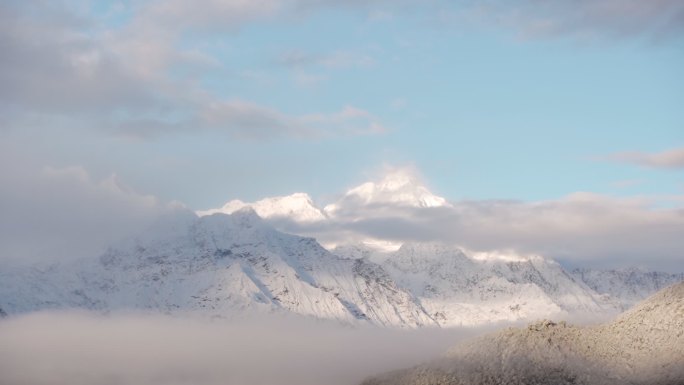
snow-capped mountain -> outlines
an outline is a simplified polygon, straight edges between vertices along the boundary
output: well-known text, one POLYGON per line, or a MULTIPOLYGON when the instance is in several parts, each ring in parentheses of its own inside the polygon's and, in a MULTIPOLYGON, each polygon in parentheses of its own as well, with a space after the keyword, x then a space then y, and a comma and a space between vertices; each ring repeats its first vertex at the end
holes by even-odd
POLYGON ((350 243, 360 243, 383 252, 395 251, 404 243, 393 237, 375 236, 352 229, 361 221, 388 216, 402 218, 413 215, 416 210, 434 210, 454 207, 445 199, 432 193, 411 170, 397 169, 374 181, 367 182, 350 189, 338 199, 328 204, 317 206, 308 194, 300 193, 284 196, 265 198, 251 203, 233 199, 220 208, 196 211, 196 215, 203 216, 219 213, 228 214, 249 206, 260 216, 282 231, 315 237, 328 248, 332 248, 350 243))
POLYGON ((399 207, 428 208, 451 206, 444 198, 433 194, 410 172, 406 170, 395 170, 377 181, 364 183, 349 190, 337 201, 326 205, 322 208, 317 207, 310 196, 305 193, 295 193, 291 195, 265 198, 251 203, 233 199, 220 208, 196 211, 199 216, 211 215, 217 213, 230 214, 246 207, 250 207, 261 217, 265 219, 273 219, 286 218, 292 221, 302 223, 308 223, 332 219, 340 215, 346 215, 357 210, 386 205, 399 207))
POLYGON ((334 217, 343 211, 357 209, 361 207, 387 205, 423 208, 450 206, 445 198, 432 194, 425 186, 420 183, 416 177, 406 170, 398 170, 388 173, 381 181, 364 183, 347 191, 345 195, 336 202, 326 205, 323 210, 328 216, 334 217))
POLYGON ((247 203, 240 200, 232 200, 228 202, 220 208, 198 211, 197 214, 201 216, 211 215, 216 213, 231 214, 246 207, 250 207, 261 217, 267 219, 272 219, 286 218, 298 222, 307 223, 321 221, 326 219, 324 213, 314 205, 313 201, 309 195, 305 193, 296 193, 287 196, 266 198, 252 203, 247 203))
POLYGON ((382 326, 405 327, 476 325, 490 322, 528 320, 560 314, 614 312, 616 306, 578 279, 566 273, 556 262, 540 257, 482 255, 468 252, 453 246, 434 244, 406 244, 394 253, 380 253, 361 245, 338 249, 340 255, 326 250, 313 239, 279 232, 250 209, 242 209, 230 215, 217 214, 200 217, 181 209, 163 218, 141 235, 111 248, 98 258, 66 263, 0 270, 0 307, 7 315, 49 308, 85 308, 104 312, 131 309, 171 312, 197 312, 208 316, 233 317, 248 312, 273 312, 292 313, 351 324, 368 323, 382 326))
POLYGON ((614 312, 614 306, 600 297, 592 290, 566 273, 557 262, 538 256, 521 256, 502 258, 492 256, 485 258, 453 246, 424 244, 405 244, 395 253, 388 256, 381 265, 400 286, 415 295, 423 307, 441 326, 476 325, 498 321, 512 321, 524 319, 534 319, 551 315, 614 312))
POLYGON ((109 250, 98 259, 66 264, 3 272, 0 278, 0 306, 11 314, 47 308, 77 307, 106 311, 122 309, 145 309, 167 312, 199 312, 207 315, 228 317, 249 311, 286 312, 349 323, 371 323, 384 326, 415 327, 435 324, 411 294, 398 288, 380 266, 366 261, 339 257, 327 251, 313 239, 281 233, 269 226, 248 208, 230 215, 218 214, 196 218, 193 213, 182 212, 161 222, 139 237, 109 250))

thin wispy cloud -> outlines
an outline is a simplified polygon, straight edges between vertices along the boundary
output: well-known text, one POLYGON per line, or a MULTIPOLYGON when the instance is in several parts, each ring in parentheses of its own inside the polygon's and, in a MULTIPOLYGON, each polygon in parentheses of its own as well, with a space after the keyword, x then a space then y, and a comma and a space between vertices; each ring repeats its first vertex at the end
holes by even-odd
POLYGON ((684 148, 675 148, 659 152, 653 153, 633 151, 631 152, 621 152, 609 155, 607 159, 619 162, 629 163, 648 168, 663 169, 684 169, 684 148))
POLYGON ((202 126, 228 131, 233 137, 245 139, 265 139, 281 137, 289 137, 309 139, 323 139, 331 137, 378 134, 385 132, 386 128, 369 112, 351 106, 347 106, 338 112, 327 114, 316 113, 292 117, 285 115, 274 110, 249 103, 238 101, 229 101, 209 104, 202 112, 201 119, 202 126))
MULTIPOLYGON (((355 8, 376 12, 369 4, 361 2, 267 0, 256 2, 232 1, 214 1, 190 2, 176 0, 165 2, 154 1, 126 9, 132 15, 117 23, 107 23, 66 8, 47 7, 40 12, 34 12, 36 6, 13 1, 0 6, 0 45, 4 48, 0 64, 0 100, 21 110, 24 115, 67 116, 78 125, 122 132, 125 136, 137 131, 140 137, 150 137, 149 132, 164 134, 214 127, 218 121, 233 139, 247 138, 310 137, 301 133, 321 130, 296 125, 304 120, 248 99, 219 96, 202 84, 199 77, 178 77, 177 72, 209 72, 222 64, 215 52, 197 47, 186 47, 182 42, 190 36, 235 36, 247 25, 271 22, 281 17, 306 17, 314 9, 333 7, 355 8), (217 105, 223 112, 216 118, 217 105)), ((684 24, 684 6, 678 1, 599 0, 593 1, 540 3, 528 1, 499 2, 489 1, 477 5, 458 3, 429 8, 490 17, 501 24, 517 26, 526 34, 603 33, 611 35, 678 34, 684 24)), ((361 51, 333 49, 326 53, 314 53, 300 48, 282 52, 277 62, 294 69, 295 83, 306 88, 316 87, 328 78, 327 74, 311 72, 314 67, 329 70, 374 67, 377 59, 361 51)), ((352 129, 328 130, 363 134, 383 131, 366 128, 383 126, 377 118, 352 129)), ((8 126, 17 125, 18 120, 6 122, 8 126)))
POLYGON ((679 38, 684 30, 684 4, 677 0, 655 0, 651 1, 631 0, 592 0, 570 1, 550 1, 542 2, 530 0, 515 0, 511 1, 487 0, 455 10, 457 16, 455 20, 480 20, 487 23, 517 30, 520 35, 527 38, 557 37, 568 36, 582 39, 627 38, 643 37, 653 40, 679 38))
POLYGON ((277 63, 294 69, 315 66, 319 66, 328 69, 366 68, 372 67, 375 63, 375 59, 369 55, 350 51, 339 50, 326 54, 316 54, 304 52, 300 50, 287 50, 279 55, 277 59, 277 63))
MULTIPOLYGON (((318 139, 339 136, 375 134, 381 131, 382 124, 368 112, 364 123, 359 115, 347 120, 343 116, 348 107, 340 106, 342 112, 329 114, 317 112, 301 116, 293 116, 248 100, 236 98, 222 98, 209 91, 195 80, 175 76, 173 72, 183 68, 210 69, 220 63, 212 54, 195 49, 185 49, 179 44, 187 34, 235 33, 246 24, 271 17, 287 6, 286 2, 275 1, 253 2, 229 1, 208 1, 198 4, 181 1, 153 2, 134 9, 135 15, 121 27, 104 27, 86 19, 81 23, 71 23, 67 9, 52 13, 50 7, 38 18, 34 17, 30 5, 15 3, 0 7, 0 45, 4 48, 0 62, 0 100, 16 107, 20 116, 65 116, 77 126, 85 126, 111 133, 140 138, 210 129, 227 133, 231 139, 268 139, 279 138, 318 139)), ((329 68, 361 65, 372 60, 340 51, 313 60, 319 65, 329 68)), ((10 127, 19 123, 18 118, 7 122, 10 127)))

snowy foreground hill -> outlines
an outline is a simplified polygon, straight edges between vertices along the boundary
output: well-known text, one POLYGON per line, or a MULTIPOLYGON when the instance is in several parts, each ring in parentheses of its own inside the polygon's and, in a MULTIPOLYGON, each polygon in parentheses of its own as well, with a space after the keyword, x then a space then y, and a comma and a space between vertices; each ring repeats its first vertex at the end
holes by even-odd
POLYGON ((577 327, 549 321, 538 322, 525 328, 509 328, 499 332, 481 337, 452 349, 441 359, 409 369, 397 371, 366 380, 362 385, 414 385, 429 384, 433 385, 546 384, 622 384, 675 385, 684 384, 684 283, 679 283, 662 290, 619 317, 614 322, 592 327, 577 327))
POLYGON ((319 245, 315 239, 286 234, 276 230, 249 209, 241 209, 230 215, 217 214, 198 217, 192 212, 180 210, 162 219, 140 236, 113 247, 99 257, 67 263, 0 269, 0 316, 10 315, 46 309, 80 308, 104 312, 138 310, 168 313, 197 313, 201 315, 230 318, 253 312, 290 313, 349 324, 371 324, 381 326, 411 328, 434 326, 478 325, 501 321, 516 321, 577 314, 614 314, 662 287, 684 279, 683 275, 629 271, 566 270, 555 261, 539 257, 506 256, 468 253, 456 247, 433 244, 406 244, 397 251, 380 258, 361 246, 339 248, 331 252, 319 245))

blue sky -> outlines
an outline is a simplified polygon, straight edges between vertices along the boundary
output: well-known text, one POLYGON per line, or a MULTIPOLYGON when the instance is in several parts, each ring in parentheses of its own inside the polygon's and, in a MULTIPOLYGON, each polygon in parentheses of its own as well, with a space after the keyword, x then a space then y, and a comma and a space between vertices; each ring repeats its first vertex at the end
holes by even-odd
MULTIPOLYGON (((656 152, 678 146, 684 141, 684 82, 680 68, 684 68, 681 38, 655 43, 640 35, 620 39, 597 36, 585 41, 566 36, 519 37, 515 31, 479 26, 430 24, 430 14, 357 9, 321 11, 294 21, 252 26, 222 40, 228 54, 217 53, 229 69, 222 75, 207 73, 201 81, 220 97, 245 99, 295 115, 317 112, 332 112, 348 104, 371 112, 387 130, 384 134, 283 143, 238 143, 238 156, 221 156, 230 164, 246 158, 251 163, 291 164, 293 169, 287 180, 273 178, 271 183, 254 183, 235 190, 230 172, 223 184, 210 185, 212 190, 248 199, 303 190, 318 196, 337 192, 364 177, 364 173, 384 163, 397 165, 412 164, 419 168, 434 189, 451 198, 532 200, 554 198, 576 191, 592 191, 613 194, 670 194, 682 192, 681 179, 671 172, 649 172, 633 167, 596 160, 613 152, 636 151, 656 152), (278 62, 289 55, 299 57, 303 63, 287 67, 278 62), (345 63, 324 65, 318 62, 334 56, 348 56, 345 63), (615 186, 627 180, 636 181, 628 188, 615 186), (372 14, 380 12, 386 17, 375 21, 372 14)), ((218 138, 219 146, 212 150, 235 152, 235 144, 218 138)), ((197 204, 217 204, 222 197, 205 196, 197 204)), ((289 173, 277 165, 278 174, 289 173)))
MULTIPOLYGON (((209 130, 190 124, 182 130, 163 129, 153 134, 98 129, 96 118, 79 132, 66 124, 55 138, 49 138, 37 152, 47 155, 46 161, 57 166, 82 165, 97 176, 114 173, 142 192, 177 200, 197 208, 211 207, 236 196, 247 200, 305 190, 321 200, 359 182, 384 165, 414 165, 433 189, 451 199, 508 199, 535 200, 556 198, 579 190, 618 195, 682 193, 681 171, 647 169, 605 160, 610 154, 631 151, 655 153, 684 146, 684 54, 681 21, 674 19, 674 31, 656 33, 661 19, 681 15, 682 7, 665 2, 657 20, 630 20, 638 15, 618 15, 601 25, 579 25, 568 31, 528 32, 526 24, 537 20, 520 20, 511 26, 498 20, 509 8, 498 10, 494 1, 490 12, 500 16, 474 16, 468 2, 349 5, 321 3, 285 11, 279 1, 251 6, 243 20, 212 19, 198 11, 197 22, 168 33, 161 17, 147 17, 145 31, 120 38, 155 4, 115 2, 68 2, 41 17, 79 17, 83 26, 68 24, 63 27, 71 32, 91 34, 93 50, 107 53, 119 38, 167 46, 169 56, 148 70, 174 87, 211 95, 212 100, 246 102, 291 118, 310 114, 333 115, 350 106, 372 116, 353 123, 320 123, 324 135, 278 132, 278 128, 265 128, 266 134, 252 136, 249 126, 232 135, 222 126, 209 130), (638 26, 616 37, 614 30, 629 22, 638 26), (381 132, 366 132, 367 119, 378 125, 381 132), (160 43, 148 36, 157 33, 169 40, 160 43)), ((174 123, 195 112, 178 100, 164 110, 155 104, 140 112, 114 102, 93 107, 106 118, 139 115, 174 123)), ((29 137, 17 124, 12 134, 18 139, 34 142, 47 136, 42 128, 29 137)), ((566 9, 560 6, 538 16, 563 25, 566 9)), ((150 60, 122 51, 116 61, 150 60)), ((27 6, 10 4, 9 10, 28 15, 27 6)), ((57 110, 69 120, 92 119, 57 110)), ((218 2, 208 2, 206 7, 219 7, 218 2)), ((530 5, 519 1, 521 11, 530 5)))
POLYGON ((350 187, 375 177, 388 167, 412 167, 435 193, 454 201, 516 200, 526 202, 557 200, 580 191, 619 199, 647 197, 653 207, 680 208, 684 191, 684 6, 680 1, 598 0, 539 2, 528 0, 359 2, 326 0, 107 1, 68 1, 4 2, 0 9, 0 113, 0 134, 5 165, 3 178, 8 182, 50 169, 73 170, 96 186, 113 179, 120 190, 164 202, 179 201, 194 209, 217 207, 233 197, 248 200, 307 191, 320 203, 329 203, 350 187))

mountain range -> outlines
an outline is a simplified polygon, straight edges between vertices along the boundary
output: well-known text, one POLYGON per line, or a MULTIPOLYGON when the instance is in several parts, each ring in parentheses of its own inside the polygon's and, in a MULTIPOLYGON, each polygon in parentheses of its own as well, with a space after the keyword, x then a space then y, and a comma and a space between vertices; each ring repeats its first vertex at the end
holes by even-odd
POLYGON ((558 315, 614 314, 662 287, 684 279, 683 275, 632 270, 619 271, 567 270, 558 263, 545 257, 475 253, 450 245, 431 243, 405 243, 397 251, 383 252, 363 244, 340 246, 329 251, 312 238, 283 233, 263 219, 249 206, 230 213, 199 216, 189 210, 178 209, 160 219, 144 233, 111 247, 98 258, 0 269, 0 314, 10 315, 46 309, 80 308, 103 312, 136 310, 170 313, 189 313, 230 318, 253 312, 295 314, 354 325, 363 324, 407 328, 479 325, 492 322, 530 320, 558 315))

